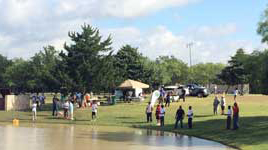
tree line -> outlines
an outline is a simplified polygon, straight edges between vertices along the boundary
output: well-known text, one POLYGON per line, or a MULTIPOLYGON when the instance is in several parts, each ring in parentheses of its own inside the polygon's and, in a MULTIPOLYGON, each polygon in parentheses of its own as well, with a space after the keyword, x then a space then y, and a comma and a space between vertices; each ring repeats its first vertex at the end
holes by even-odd
MULTIPOLYGON (((215 63, 201 63, 188 67, 187 63, 173 56, 159 56, 156 60, 152 60, 140 53, 137 48, 130 45, 124 45, 115 52, 111 46, 112 42, 112 37, 103 38, 100 34, 99 30, 89 25, 83 24, 81 32, 69 32, 68 35, 71 41, 69 44, 65 43, 61 51, 57 50, 52 46, 47 46, 30 58, 26 60, 21 58, 9 59, 0 54, 0 88, 9 88, 21 92, 58 92, 64 89, 70 92, 79 91, 83 92, 88 91, 98 92, 103 91, 110 92, 126 79, 131 79, 140 81, 149 84, 151 88, 156 88, 161 85, 168 85, 194 83, 203 85, 212 84, 223 84, 230 85, 244 84, 248 83, 250 86, 251 93, 257 93, 268 94, 268 50, 256 50, 249 54, 245 53, 244 49, 238 49, 235 55, 231 57, 227 64, 215 63)), ((267 8, 258 26, 257 32, 263 37, 262 42, 268 44, 268 8, 267 8)))
POLYGON ((71 91, 95 91, 93 92, 105 91, 109 92, 115 88, 126 79, 131 79, 140 81, 149 84, 152 89, 164 84, 173 85, 177 83, 183 84, 190 83, 198 83, 204 85, 209 83, 213 83, 216 79, 216 75, 224 68, 223 64, 206 63, 206 64, 201 63, 195 65, 190 69, 186 63, 172 56, 159 56, 156 60, 152 60, 140 53, 137 48, 128 45, 124 45, 116 52, 111 48, 112 40, 110 36, 104 39, 100 34, 98 29, 88 25, 82 25, 82 32, 69 32, 68 35, 71 41, 70 45, 65 42, 63 51, 56 50, 54 46, 47 46, 28 60, 20 58, 12 59, 8 59, 0 54, 0 88, 10 88, 17 91, 24 92, 38 91, 53 92, 59 92, 62 88, 71 91))

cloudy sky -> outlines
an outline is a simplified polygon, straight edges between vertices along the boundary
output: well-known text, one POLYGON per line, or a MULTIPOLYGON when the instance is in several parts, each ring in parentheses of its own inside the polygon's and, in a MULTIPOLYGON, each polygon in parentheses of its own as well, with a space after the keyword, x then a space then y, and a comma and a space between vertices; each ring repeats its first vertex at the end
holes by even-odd
POLYGON ((61 50, 64 42, 69 40, 67 35, 68 31, 80 31, 80 26, 85 23, 99 28, 104 37, 111 34, 113 38, 113 47, 115 51, 125 44, 130 44, 139 48, 139 51, 150 58, 154 59, 160 55, 172 55, 189 63, 189 51, 186 47, 187 43, 193 42, 192 53, 193 63, 206 62, 226 62, 230 56, 234 54, 237 48, 245 48, 247 52, 252 52, 254 49, 268 47, 260 42, 260 37, 256 34, 257 24, 261 17, 262 12, 266 7, 268 3, 263 0, 161 0, 81 0, 77 1, 73 0, 0 0, 0 53, 10 58, 20 57, 29 58, 37 52, 47 45, 54 45, 57 49, 61 50))

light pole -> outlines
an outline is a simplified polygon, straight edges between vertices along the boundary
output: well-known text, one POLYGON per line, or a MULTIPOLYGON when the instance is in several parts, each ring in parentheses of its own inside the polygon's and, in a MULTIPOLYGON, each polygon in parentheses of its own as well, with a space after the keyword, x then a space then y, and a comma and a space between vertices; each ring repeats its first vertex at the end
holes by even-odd
POLYGON ((189 54, 190 64, 189 68, 190 74, 190 81, 192 84, 192 55, 191 57, 192 53, 191 55, 191 49, 194 43, 192 42, 188 42, 190 43, 187 43, 186 47, 189 48, 189 54))
POLYGON ((190 65, 190 69, 192 65, 192 55, 191 57, 192 53, 191 55, 191 49, 194 43, 192 42, 188 42, 190 43, 187 43, 186 47, 189 48, 189 53, 190 65))

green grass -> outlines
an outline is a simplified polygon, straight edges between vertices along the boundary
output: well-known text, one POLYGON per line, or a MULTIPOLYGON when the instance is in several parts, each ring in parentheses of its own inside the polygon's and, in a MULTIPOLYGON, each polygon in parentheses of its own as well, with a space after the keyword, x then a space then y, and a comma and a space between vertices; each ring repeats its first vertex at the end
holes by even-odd
MULTIPOLYGON (((220 115, 214 116, 212 110, 213 96, 201 99, 192 97, 187 98, 185 103, 179 102, 171 103, 171 107, 166 108, 165 127, 157 127, 154 119, 153 123, 149 124, 145 122, 145 109, 148 100, 141 103, 122 103, 111 106, 100 106, 98 110, 98 119, 95 121, 91 121, 91 113, 90 108, 82 109, 76 109, 74 113, 75 121, 71 121, 60 118, 51 117, 51 103, 46 104, 43 111, 38 111, 38 119, 37 123, 56 123, 75 124, 88 125, 117 126, 123 126, 141 128, 151 128, 157 130, 161 130, 181 133, 182 134, 190 135, 216 141, 235 147, 242 149, 268 149, 268 115, 267 111, 268 105, 268 96, 261 96, 247 95, 238 97, 238 99, 240 110, 240 121, 239 119, 240 129, 236 131, 225 129, 226 121, 226 116, 222 116, 220 115), (174 130, 174 115, 179 105, 182 105, 185 111, 187 111, 188 106, 192 105, 194 112, 193 129, 188 129, 186 128, 174 130)), ((0 122, 11 122, 14 116, 19 118, 21 122, 31 122, 31 111, 23 112, 8 112, 0 111, 0 122)), ((233 96, 226 96, 227 104, 232 105, 233 103, 233 96)), ((187 119, 184 119, 184 126, 187 127, 187 119)))

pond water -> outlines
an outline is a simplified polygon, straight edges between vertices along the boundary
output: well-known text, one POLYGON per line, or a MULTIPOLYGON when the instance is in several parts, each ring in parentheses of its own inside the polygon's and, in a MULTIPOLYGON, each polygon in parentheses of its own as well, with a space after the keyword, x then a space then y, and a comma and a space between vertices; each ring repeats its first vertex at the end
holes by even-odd
POLYGON ((230 149, 229 147, 215 142, 192 137, 165 132, 149 130, 118 127, 104 127, 92 126, 70 125, 45 125, 39 124, 37 125, 33 124, 31 125, 20 125, 20 127, 16 127, 11 125, 0 125, 0 150, 122 150, 175 150, 179 149, 192 150, 201 149, 206 150, 213 149, 230 149))

